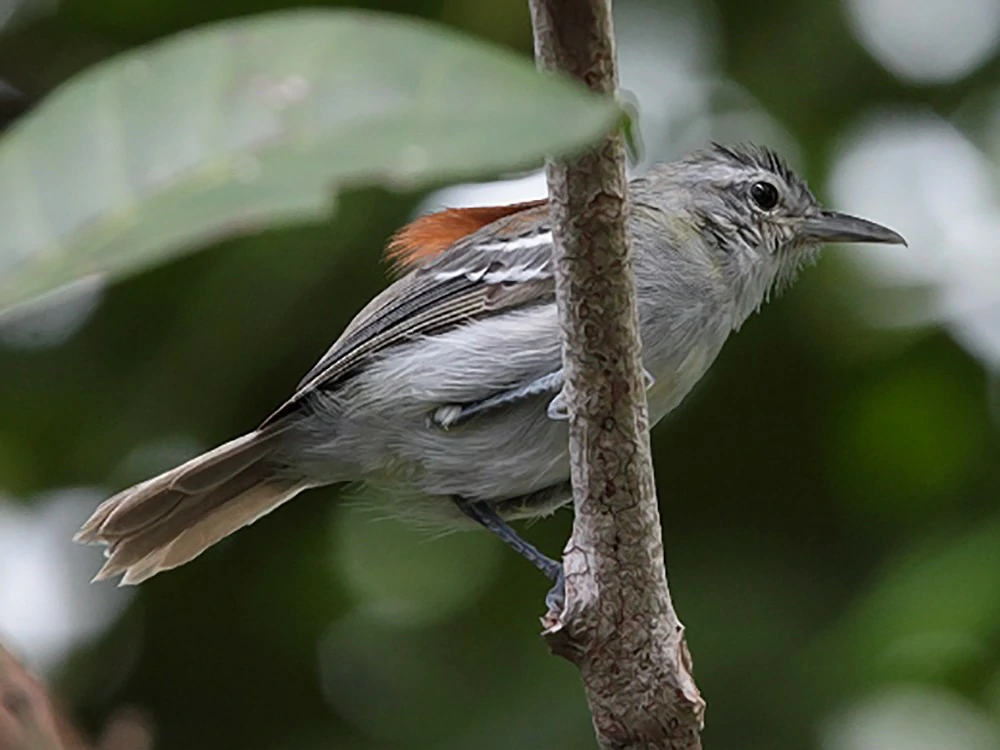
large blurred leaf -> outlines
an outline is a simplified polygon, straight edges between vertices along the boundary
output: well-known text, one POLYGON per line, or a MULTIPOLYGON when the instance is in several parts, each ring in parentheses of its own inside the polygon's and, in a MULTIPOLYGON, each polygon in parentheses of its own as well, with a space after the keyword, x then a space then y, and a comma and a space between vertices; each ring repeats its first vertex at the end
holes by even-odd
POLYGON ((545 155, 579 148, 614 125, 618 107, 570 82, 538 74, 528 60, 431 24, 379 14, 312 10, 271 15, 199 29, 100 65, 69 82, 0 144, 0 309, 84 276, 124 273, 149 264, 192 244, 262 225, 321 216, 331 205, 331 191, 338 186, 379 183, 403 189, 442 179, 532 164, 545 155))

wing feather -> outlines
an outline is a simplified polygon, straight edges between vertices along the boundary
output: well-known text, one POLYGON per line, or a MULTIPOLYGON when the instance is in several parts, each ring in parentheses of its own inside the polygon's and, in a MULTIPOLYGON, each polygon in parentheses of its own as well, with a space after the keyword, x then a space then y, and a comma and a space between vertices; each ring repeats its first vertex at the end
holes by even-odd
POLYGON ((545 206, 538 206, 507 216, 453 244, 430 261, 419 266, 375 297, 351 322, 340 337, 303 379, 294 395, 262 424, 263 428, 298 410, 309 395, 318 390, 332 389, 390 348, 423 336, 439 334, 485 315, 551 301, 554 297, 551 236, 545 206))

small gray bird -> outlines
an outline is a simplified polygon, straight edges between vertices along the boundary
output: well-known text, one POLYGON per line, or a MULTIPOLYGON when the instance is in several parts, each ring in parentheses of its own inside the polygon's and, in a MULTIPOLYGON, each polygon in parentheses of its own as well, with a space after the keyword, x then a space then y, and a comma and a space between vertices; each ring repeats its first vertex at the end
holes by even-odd
MULTIPOLYGON (((472 520, 494 532, 556 581, 562 568, 518 537, 506 521, 549 513, 570 500, 566 407, 562 398, 561 339, 554 294, 552 234, 547 204, 540 201, 512 206, 449 210, 419 219, 396 234, 388 252, 407 272, 366 306, 300 384, 294 395, 257 429, 154 478, 123 491, 101 504, 75 538, 81 542, 107 544, 108 559, 96 579, 123 573, 123 584, 133 584, 192 560, 210 546, 310 487, 361 480, 377 487, 400 515, 429 520, 472 520)), ((806 186, 773 151, 757 147, 714 147, 656 167, 630 183, 627 225, 633 254, 651 423, 656 423, 679 404, 715 359, 725 341, 773 291, 787 285, 825 242, 906 243, 900 235, 881 225, 821 208, 806 186)))

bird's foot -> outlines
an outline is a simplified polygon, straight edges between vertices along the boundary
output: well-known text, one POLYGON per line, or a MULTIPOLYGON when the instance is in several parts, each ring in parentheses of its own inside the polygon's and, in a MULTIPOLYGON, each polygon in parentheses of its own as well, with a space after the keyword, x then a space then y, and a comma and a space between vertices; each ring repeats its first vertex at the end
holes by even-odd
POLYGON ((550 613, 562 613, 565 602, 565 574, 562 564, 555 563, 558 569, 554 579, 554 584, 545 597, 545 603, 550 613))

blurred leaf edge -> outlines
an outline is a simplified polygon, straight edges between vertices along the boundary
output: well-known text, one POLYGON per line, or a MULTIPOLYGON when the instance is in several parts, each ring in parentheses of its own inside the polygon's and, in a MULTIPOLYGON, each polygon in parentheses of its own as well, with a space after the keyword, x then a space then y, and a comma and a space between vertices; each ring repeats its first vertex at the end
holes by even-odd
POLYGON ((410 190, 446 181, 535 166, 543 157, 571 154, 617 126, 622 112, 612 100, 595 96, 578 83, 537 72, 529 59, 428 21, 372 11, 308 9, 270 13, 198 27, 104 61, 68 80, 0 140, 0 313, 84 277, 123 277, 219 239, 269 227, 326 218, 338 188, 377 186, 410 190), (193 70, 197 78, 177 77, 193 70))

